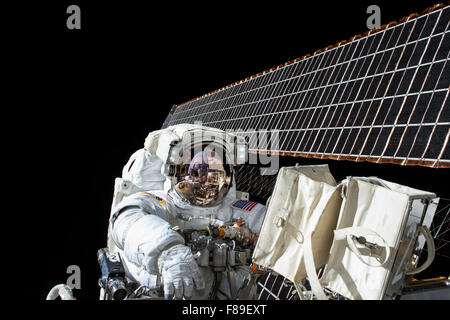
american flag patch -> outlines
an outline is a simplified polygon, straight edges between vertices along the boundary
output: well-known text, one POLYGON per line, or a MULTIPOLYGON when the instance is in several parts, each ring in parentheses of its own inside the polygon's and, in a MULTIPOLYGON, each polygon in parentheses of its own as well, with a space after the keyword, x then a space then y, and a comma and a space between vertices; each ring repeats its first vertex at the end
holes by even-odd
POLYGON ((250 211, 259 203, 250 201, 243 200, 239 200, 239 201, 234 202, 232 206, 239 209, 247 211, 250 211))

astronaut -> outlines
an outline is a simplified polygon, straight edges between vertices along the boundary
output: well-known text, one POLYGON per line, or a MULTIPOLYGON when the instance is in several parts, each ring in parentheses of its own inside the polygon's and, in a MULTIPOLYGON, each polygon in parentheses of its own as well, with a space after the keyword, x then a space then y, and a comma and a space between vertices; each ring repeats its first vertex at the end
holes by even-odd
POLYGON ((183 299, 251 299, 256 298, 256 280, 259 275, 252 270, 251 254, 263 221, 266 209, 265 205, 239 198, 233 175, 233 166, 245 163, 247 152, 245 140, 221 130, 198 125, 182 124, 151 132, 147 137, 143 148, 134 153, 123 169, 122 178, 116 178, 114 196, 108 231, 108 251, 119 254, 124 267, 129 288, 142 291, 144 296, 183 299))

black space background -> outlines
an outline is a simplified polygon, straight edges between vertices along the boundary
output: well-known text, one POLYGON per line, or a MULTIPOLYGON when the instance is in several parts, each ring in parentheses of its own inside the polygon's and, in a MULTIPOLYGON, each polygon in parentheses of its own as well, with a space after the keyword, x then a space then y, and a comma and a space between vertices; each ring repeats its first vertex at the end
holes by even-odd
MULTIPOLYGON (((354 3, 341 1, 205 2, 161 3, 130 1, 72 1, 22 3, 14 10, 17 16, 3 31, 11 42, 2 49, 9 54, 3 63, 13 71, 7 74, 6 95, 11 96, 3 102, 3 127, 13 124, 4 135, 4 143, 11 144, 12 150, 5 158, 4 176, 13 175, 7 187, 16 197, 4 198, 4 204, 15 198, 13 208, 2 212, 17 218, 17 222, 4 224, 5 229, 11 228, 12 236, 7 236, 9 249, 19 256, 8 268, 21 275, 18 282, 26 285, 26 299, 43 300, 51 286, 65 281, 67 266, 75 264, 81 267, 83 289, 74 291, 78 299, 97 299, 97 280, 100 274, 95 257, 96 250, 105 245, 108 218, 114 182, 131 153, 140 148, 149 132, 160 128, 171 107, 238 80, 366 31, 367 5, 374 4, 380 5, 383 24, 434 5, 435 1, 359 1, 354 3), (66 7, 77 3, 81 8, 82 30, 66 30, 66 7)), ((448 198, 448 170, 328 161, 338 180, 348 175, 374 175, 437 193, 448 198)), ((3 16, 8 16, 10 11, 3 10, 3 16)))

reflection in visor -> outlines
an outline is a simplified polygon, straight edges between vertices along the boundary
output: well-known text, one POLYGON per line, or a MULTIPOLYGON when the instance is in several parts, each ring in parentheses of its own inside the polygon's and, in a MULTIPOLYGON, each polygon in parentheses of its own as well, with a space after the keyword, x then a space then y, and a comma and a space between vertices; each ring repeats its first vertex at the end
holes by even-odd
POLYGON ((229 162, 223 149, 215 145, 203 144, 199 150, 193 149, 185 150, 193 155, 189 163, 185 164, 181 164, 177 166, 176 173, 172 180, 174 186, 178 194, 193 205, 202 206, 211 206, 218 205, 225 197, 231 185, 232 175, 232 167, 229 162))

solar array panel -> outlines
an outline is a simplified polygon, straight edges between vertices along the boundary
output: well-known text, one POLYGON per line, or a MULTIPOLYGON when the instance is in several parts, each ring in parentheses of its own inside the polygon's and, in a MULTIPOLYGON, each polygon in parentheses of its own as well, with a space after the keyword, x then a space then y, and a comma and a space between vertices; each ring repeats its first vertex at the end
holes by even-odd
POLYGON ((448 61, 450 40, 449 23, 449 6, 440 4, 419 14, 414 14, 400 20, 351 39, 263 72, 180 105, 173 108, 162 127, 183 123, 192 123, 201 121, 203 125, 236 132, 249 140, 249 152, 329 159, 396 163, 403 165, 418 165, 434 167, 450 167, 450 152, 448 145, 450 122, 450 110, 448 101, 449 83, 449 66, 448 61), (267 134, 271 144, 261 144, 261 134, 267 134))

